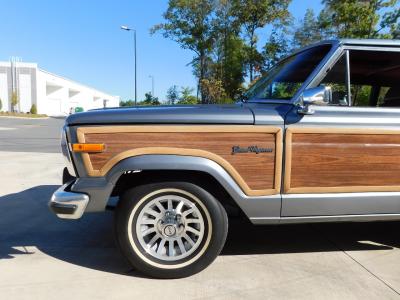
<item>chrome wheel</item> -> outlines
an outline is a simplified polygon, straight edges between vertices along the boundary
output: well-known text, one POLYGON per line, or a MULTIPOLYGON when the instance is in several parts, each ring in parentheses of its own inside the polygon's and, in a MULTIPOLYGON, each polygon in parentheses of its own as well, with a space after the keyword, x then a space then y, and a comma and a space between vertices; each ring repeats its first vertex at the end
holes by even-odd
POLYGON ((164 261, 174 261, 183 259, 194 253, 199 247, 203 241, 205 230, 205 223, 201 211, 189 197, 173 194, 163 194, 151 200, 141 209, 136 222, 135 229, 136 236, 142 248, 154 258, 164 261))

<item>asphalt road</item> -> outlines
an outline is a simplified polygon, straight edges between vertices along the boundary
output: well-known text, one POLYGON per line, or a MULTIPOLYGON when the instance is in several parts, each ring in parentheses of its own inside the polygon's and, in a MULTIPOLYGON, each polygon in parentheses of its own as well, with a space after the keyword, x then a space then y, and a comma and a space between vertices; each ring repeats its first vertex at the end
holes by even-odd
POLYGON ((0 180, 0 299, 169 299, 339 299, 400 299, 400 223, 338 224, 293 225, 287 226, 254 226, 241 219, 230 219, 230 229, 227 242, 222 253, 212 265, 202 272, 191 277, 177 280, 157 280, 146 278, 127 264, 114 246, 112 212, 85 215, 81 220, 70 221, 57 219, 47 208, 47 202, 54 190, 60 185, 63 162, 61 154, 44 152, 58 152, 58 139, 56 135, 62 122, 51 119, 35 123, 34 131, 25 127, 29 123, 0 120, 0 127, 14 126, 13 133, 19 138, 11 144, 4 140, 11 130, 0 130, 0 180), (48 145, 43 148, 41 143, 34 140, 33 136, 46 138, 48 145), (4 144, 14 150, 3 149, 4 144), (29 146, 31 152, 23 151, 29 146), (23 140, 31 140, 28 144, 23 140))
POLYGON ((30 152, 53 153, 59 153, 60 149, 59 145, 59 141, 61 134, 61 130, 64 123, 64 118, 32 119, 12 118, 0 117, 0 151, 30 152))

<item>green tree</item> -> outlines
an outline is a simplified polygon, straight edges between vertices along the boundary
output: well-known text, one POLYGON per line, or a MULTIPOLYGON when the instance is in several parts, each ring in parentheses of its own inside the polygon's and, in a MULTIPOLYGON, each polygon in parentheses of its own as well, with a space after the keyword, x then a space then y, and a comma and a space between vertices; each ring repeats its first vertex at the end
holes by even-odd
POLYGON ((397 4, 398 0, 371 0, 367 1, 355 0, 344 0, 340 1, 332 0, 323 0, 322 2, 325 6, 322 13, 326 15, 325 20, 327 20, 324 27, 321 28, 333 36, 341 38, 390 38, 385 31, 391 31, 398 26, 399 14, 397 4), (384 13, 385 10, 389 10, 389 12, 384 13))
POLYGON ((163 15, 165 22, 154 26, 151 30, 151 33, 160 32, 166 37, 176 41, 180 44, 182 48, 191 50, 196 54, 191 64, 197 66, 198 74, 198 81, 200 86, 200 81, 206 77, 207 67, 207 59, 212 49, 215 38, 215 32, 212 25, 214 6, 215 1, 211 0, 169 0, 167 11, 163 15))
POLYGON ((181 90, 181 95, 178 101, 178 104, 188 104, 193 105, 198 104, 198 102, 197 97, 192 94, 194 90, 193 88, 187 87, 182 87, 181 90))
POLYGON ((301 48, 316 42, 320 41, 325 38, 324 30, 321 28, 327 27, 325 17, 327 17, 323 13, 316 17, 314 11, 311 9, 307 9, 304 18, 300 20, 299 25, 294 28, 293 38, 292 43, 292 47, 295 49, 301 48))
POLYGON ((274 27, 270 35, 268 40, 264 46, 262 52, 264 60, 264 71, 268 70, 289 53, 290 49, 288 44, 288 40, 286 36, 286 32, 283 31, 278 28, 274 27))
POLYGON ((167 93, 166 97, 168 101, 168 104, 173 105, 177 102, 179 98, 179 94, 178 87, 176 85, 172 85, 167 91, 167 93))
POLYGON ((231 33, 226 39, 225 46, 225 50, 223 62, 223 73, 220 79, 222 82, 222 86, 226 92, 226 96, 232 99, 236 98, 240 94, 240 90, 244 82, 245 70, 246 54, 245 50, 246 48, 243 40, 231 33))
POLYGON ((344 0, 340 1, 332 0, 323 0, 324 7, 316 18, 312 9, 308 9, 304 17, 294 29, 292 44, 294 49, 300 48, 324 39, 335 38, 396 38, 400 37, 399 29, 400 9, 397 5, 397 0, 372 0, 368 1, 358 0, 344 0))
POLYGON ((16 110, 16 106, 18 105, 19 99, 18 94, 15 92, 13 92, 11 96, 11 104, 12 112, 15 112, 16 110))
POLYGON ((134 100, 128 99, 130 100, 124 100, 126 101, 122 100, 120 102, 120 106, 123 107, 130 107, 135 105, 134 100))
POLYGON ((1 98, 0 97, 0 111, 2 111, 2 105, 3 107, 2 102, 1 98))
POLYGON ((222 81, 214 78, 209 78, 211 79, 203 79, 201 83, 201 88, 205 98, 206 102, 206 103, 210 104, 221 103, 227 102, 227 97, 224 87, 223 89, 222 81))
POLYGON ((288 6, 291 0, 235 0, 233 10, 238 19, 238 21, 242 28, 247 45, 246 49, 247 57, 247 67, 250 81, 253 81, 254 77, 254 72, 261 69, 263 56, 257 50, 258 37, 255 30, 265 27, 268 24, 275 24, 286 25, 290 19, 290 14, 288 10, 288 6))
POLYGON ((215 20, 213 24, 216 33, 216 37, 212 58, 211 73, 208 80, 220 80, 228 98, 233 99, 237 97, 240 92, 240 89, 244 80, 245 59, 246 57, 244 40, 240 36, 240 25, 234 11, 234 1, 230 0, 218 0, 216 5, 215 20))
POLYGON ((400 17, 400 7, 391 10, 383 14, 380 25, 381 28, 389 28, 389 32, 387 36, 387 38, 400 39, 400 21, 399 23, 400 17))
POLYGON ((145 94, 145 99, 142 101, 138 103, 138 105, 143 106, 153 106, 160 105, 160 103, 158 99, 158 97, 154 97, 150 92, 146 93, 145 94))

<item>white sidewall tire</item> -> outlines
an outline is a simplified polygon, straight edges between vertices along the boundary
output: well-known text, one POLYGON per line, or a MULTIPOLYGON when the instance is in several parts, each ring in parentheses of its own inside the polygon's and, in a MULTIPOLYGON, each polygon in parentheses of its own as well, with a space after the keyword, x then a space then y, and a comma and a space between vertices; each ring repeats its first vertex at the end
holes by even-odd
POLYGON ((222 205, 208 192, 194 183, 178 182, 158 182, 141 185, 128 190, 122 195, 115 211, 115 227, 116 241, 122 254, 133 267, 138 271, 142 272, 151 277, 158 278, 180 278, 189 276, 199 272, 212 263, 219 254, 224 246, 228 230, 228 220, 226 212, 222 205), (165 191, 181 195, 195 204, 203 216, 205 229, 201 243, 195 251, 188 256, 174 261, 165 261, 155 258, 141 245, 136 233, 136 224, 139 216, 144 207, 151 201, 156 198, 158 194, 166 195, 165 191))
POLYGON ((134 208, 131 212, 129 216, 127 227, 129 241, 133 251, 144 261, 150 265, 163 269, 174 269, 181 268, 187 266, 191 264, 201 257, 207 249, 211 239, 212 235, 212 224, 210 214, 205 206, 197 197, 192 194, 188 192, 183 190, 170 188, 171 189, 163 189, 157 190, 147 195, 138 201, 134 208), (165 193, 169 193, 167 192, 178 193, 188 196, 191 200, 195 200, 202 209, 206 216, 206 220, 208 224, 208 231, 206 236, 206 240, 203 246, 194 257, 183 263, 172 265, 159 264, 146 257, 140 250, 137 246, 133 238, 134 234, 132 228, 136 227, 136 224, 133 224, 134 217, 143 203, 150 198, 158 194, 165 193))

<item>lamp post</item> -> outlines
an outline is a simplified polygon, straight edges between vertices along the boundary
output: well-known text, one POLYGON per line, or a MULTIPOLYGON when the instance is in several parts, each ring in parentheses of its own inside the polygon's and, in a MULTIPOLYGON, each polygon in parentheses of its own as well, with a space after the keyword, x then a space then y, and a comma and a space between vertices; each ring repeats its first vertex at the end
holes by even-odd
POLYGON ((152 96, 154 97, 155 96, 154 93, 154 76, 153 75, 149 75, 149 79, 150 77, 152 81, 152 96))
POLYGON ((135 107, 137 104, 137 59, 136 42, 136 30, 134 29, 128 28, 130 27, 123 25, 125 26, 121 26, 121 29, 127 31, 133 31, 134 35, 134 77, 135 97, 134 99, 135 103, 135 107))

